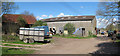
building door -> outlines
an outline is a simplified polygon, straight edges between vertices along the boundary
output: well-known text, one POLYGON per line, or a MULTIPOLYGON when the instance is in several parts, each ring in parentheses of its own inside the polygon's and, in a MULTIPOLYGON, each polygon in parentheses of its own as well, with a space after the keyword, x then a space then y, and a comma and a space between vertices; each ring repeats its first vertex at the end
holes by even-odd
POLYGON ((53 33, 56 34, 56 29, 57 28, 53 27, 53 33))
POLYGON ((82 28, 82 36, 85 36, 85 28, 82 28))
POLYGON ((61 35, 64 31, 64 28, 62 27, 59 28, 59 32, 61 35))

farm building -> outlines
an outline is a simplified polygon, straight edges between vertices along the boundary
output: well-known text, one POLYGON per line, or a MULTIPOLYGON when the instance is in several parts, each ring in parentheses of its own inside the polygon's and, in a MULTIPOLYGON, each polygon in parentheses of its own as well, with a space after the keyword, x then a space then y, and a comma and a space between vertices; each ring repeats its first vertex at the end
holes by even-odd
POLYGON ((2 17, 2 32, 6 34, 9 32, 9 33, 16 32, 19 28, 18 24, 16 23, 18 23, 17 20, 20 16, 25 20, 27 24, 24 26, 29 28, 30 27, 37 21, 36 18, 30 15, 16 14, 3 14, 2 17))
POLYGON ((88 36, 88 33, 91 32, 94 34, 96 34, 96 17, 94 16, 70 16, 66 17, 60 17, 52 18, 44 19, 41 21, 43 21, 47 22, 47 26, 48 24, 50 30, 50 28, 54 28, 56 31, 56 33, 60 33, 61 30, 65 31, 62 29, 64 29, 64 25, 66 25, 68 23, 72 23, 75 27, 75 29, 80 28, 82 28, 84 34, 82 35, 84 36, 88 36))

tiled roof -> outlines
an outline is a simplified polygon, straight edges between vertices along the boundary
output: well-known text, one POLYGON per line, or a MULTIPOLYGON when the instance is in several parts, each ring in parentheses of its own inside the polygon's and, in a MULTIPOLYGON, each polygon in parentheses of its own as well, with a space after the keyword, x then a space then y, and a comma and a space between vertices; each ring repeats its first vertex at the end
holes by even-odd
POLYGON ((91 20, 95 18, 95 16, 70 16, 66 17, 58 17, 54 18, 42 19, 42 21, 59 21, 72 20, 91 20))
POLYGON ((36 18, 30 15, 17 14, 3 14, 2 17, 6 18, 2 20, 2 22, 13 21, 11 22, 17 23, 17 19, 20 15, 21 16, 26 20, 27 24, 33 24, 38 20, 34 19, 36 18))

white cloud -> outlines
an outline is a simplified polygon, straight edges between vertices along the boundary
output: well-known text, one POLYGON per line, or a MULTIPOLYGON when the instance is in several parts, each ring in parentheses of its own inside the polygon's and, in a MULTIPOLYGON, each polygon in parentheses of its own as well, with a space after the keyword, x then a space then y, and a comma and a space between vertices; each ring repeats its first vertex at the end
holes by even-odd
POLYGON ((77 16, 81 16, 83 15, 79 15, 77 16))
POLYGON ((64 13, 60 13, 57 17, 61 17, 64 16, 64 13))
POLYGON ((49 15, 49 18, 52 18, 53 16, 54 15, 49 15))
POLYGON ((42 17, 38 16, 37 15, 36 19, 39 20, 44 19, 42 17))
POLYGON ((61 17, 70 16, 74 16, 72 15, 66 15, 63 13, 59 13, 61 14, 57 15, 57 17, 61 17))
MULTIPOLYGON (((46 18, 59 17, 63 17, 72 16, 74 15, 66 15, 63 13, 58 14, 60 15, 54 16, 52 14, 50 15, 45 15, 37 16, 36 19, 39 20, 46 18)), ((77 15, 80 16, 82 15, 77 15)))
POLYGON ((64 16, 64 13, 60 13, 61 16, 64 16))
POLYGON ((37 18, 41 17, 39 16, 35 17, 37 18))
POLYGON ((49 17, 46 15, 41 15, 41 17, 49 17))
POLYGON ((72 15, 63 15, 66 16, 74 16, 72 15))
POLYGON ((82 6, 80 6, 80 8, 85 8, 82 6))
POLYGON ((39 17, 39 20, 44 19, 41 17, 39 17))

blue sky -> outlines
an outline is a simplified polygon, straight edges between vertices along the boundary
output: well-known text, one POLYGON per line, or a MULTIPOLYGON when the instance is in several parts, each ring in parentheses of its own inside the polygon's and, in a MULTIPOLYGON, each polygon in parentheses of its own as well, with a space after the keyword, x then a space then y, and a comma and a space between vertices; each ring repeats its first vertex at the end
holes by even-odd
MULTIPOLYGON (((100 2, 16 2, 14 3, 20 7, 18 8, 20 9, 16 10, 15 14, 20 14, 25 11, 30 11, 28 12, 33 13, 37 20, 49 18, 53 17, 68 16, 74 16, 89 15, 96 15, 96 11, 98 8, 98 3, 100 2)), ((97 22, 97 27, 100 27, 98 24, 97 22)))
POLYGON ((98 2, 16 2, 16 6, 17 5, 20 7, 18 8, 20 9, 16 10, 16 14, 19 14, 25 11, 25 10, 31 12, 29 13, 33 13, 37 18, 37 16, 48 15, 46 16, 53 15, 51 16, 55 17, 60 14, 63 13, 65 15, 73 15, 73 16, 77 15, 75 16, 80 15, 95 15, 97 8, 97 6, 98 2))

